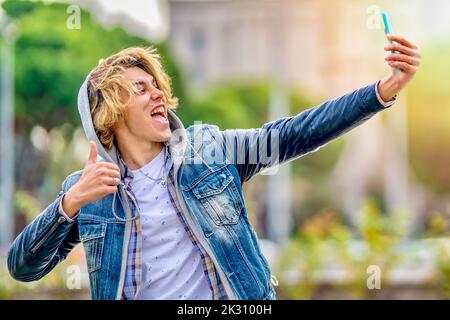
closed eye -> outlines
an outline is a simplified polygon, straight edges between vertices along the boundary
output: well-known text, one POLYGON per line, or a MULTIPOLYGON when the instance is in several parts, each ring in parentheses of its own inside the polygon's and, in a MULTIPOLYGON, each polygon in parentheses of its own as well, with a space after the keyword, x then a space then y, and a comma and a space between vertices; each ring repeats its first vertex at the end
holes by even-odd
POLYGON ((135 93, 141 95, 145 93, 146 89, 145 85, 146 84, 142 83, 139 82, 134 84, 135 93))
POLYGON ((140 95, 144 94, 146 90, 144 89, 146 88, 138 88, 137 91, 138 94, 140 95))
POLYGON ((140 95, 145 94, 146 90, 152 86, 158 89, 159 89, 157 81, 153 77, 153 80, 150 86, 150 82, 146 80, 145 81, 141 80, 134 82, 135 93, 140 95))

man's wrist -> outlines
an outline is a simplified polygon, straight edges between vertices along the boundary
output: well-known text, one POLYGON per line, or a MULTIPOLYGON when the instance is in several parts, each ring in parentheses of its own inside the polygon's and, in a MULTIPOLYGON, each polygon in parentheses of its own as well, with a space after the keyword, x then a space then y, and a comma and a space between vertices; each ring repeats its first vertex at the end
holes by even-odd
POLYGON ((82 205, 80 203, 72 193, 70 191, 72 190, 69 190, 64 196, 61 203, 62 209, 68 217, 72 218, 76 216, 80 209, 82 205))
POLYGON ((388 77, 381 79, 378 83, 378 92, 380 96, 380 97, 384 102, 388 102, 395 98, 398 93, 399 93, 401 89, 398 84, 392 76, 388 76, 388 77))

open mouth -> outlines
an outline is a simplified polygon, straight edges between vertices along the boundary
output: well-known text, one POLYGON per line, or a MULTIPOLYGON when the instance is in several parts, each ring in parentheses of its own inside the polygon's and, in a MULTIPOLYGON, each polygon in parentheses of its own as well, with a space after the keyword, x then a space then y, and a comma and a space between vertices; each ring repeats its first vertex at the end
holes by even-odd
POLYGON ((151 117, 155 120, 162 123, 166 123, 167 121, 167 115, 166 110, 164 106, 160 106, 155 108, 151 111, 151 117))

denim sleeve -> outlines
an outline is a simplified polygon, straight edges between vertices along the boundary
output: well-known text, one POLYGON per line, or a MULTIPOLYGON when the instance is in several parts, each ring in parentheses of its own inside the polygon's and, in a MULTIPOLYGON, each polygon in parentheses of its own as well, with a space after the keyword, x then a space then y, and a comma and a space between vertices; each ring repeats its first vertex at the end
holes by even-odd
POLYGON ((59 208, 62 197, 67 190, 67 178, 62 185, 62 189, 55 200, 28 225, 24 229, 17 237, 12 244, 8 252, 7 262, 9 271, 12 277, 17 280, 26 282, 38 280, 48 273, 60 262, 65 259, 69 253, 80 241, 78 235, 78 226, 77 221, 70 221, 60 214, 59 208))
POLYGON ((225 152, 228 159, 235 164, 243 183, 262 170, 297 158, 317 149, 363 123, 380 111, 386 109, 377 98, 377 82, 337 98, 330 100, 310 109, 304 111, 295 116, 282 118, 265 124, 260 128, 254 129, 246 129, 226 130, 220 132, 224 142, 225 152))

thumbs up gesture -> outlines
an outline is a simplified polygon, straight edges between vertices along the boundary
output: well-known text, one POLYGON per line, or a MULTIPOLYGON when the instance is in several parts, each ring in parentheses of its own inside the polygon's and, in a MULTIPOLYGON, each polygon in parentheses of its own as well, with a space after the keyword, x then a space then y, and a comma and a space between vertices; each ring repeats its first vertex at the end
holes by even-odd
POLYGON ((96 144, 92 141, 90 141, 91 148, 87 162, 83 170, 82 175, 77 183, 72 186, 66 193, 63 200, 62 205, 64 211, 71 219, 77 214, 81 207, 89 203, 94 202, 109 194, 115 193, 120 182, 120 171, 117 165, 106 162, 96 162, 98 151, 96 144))

